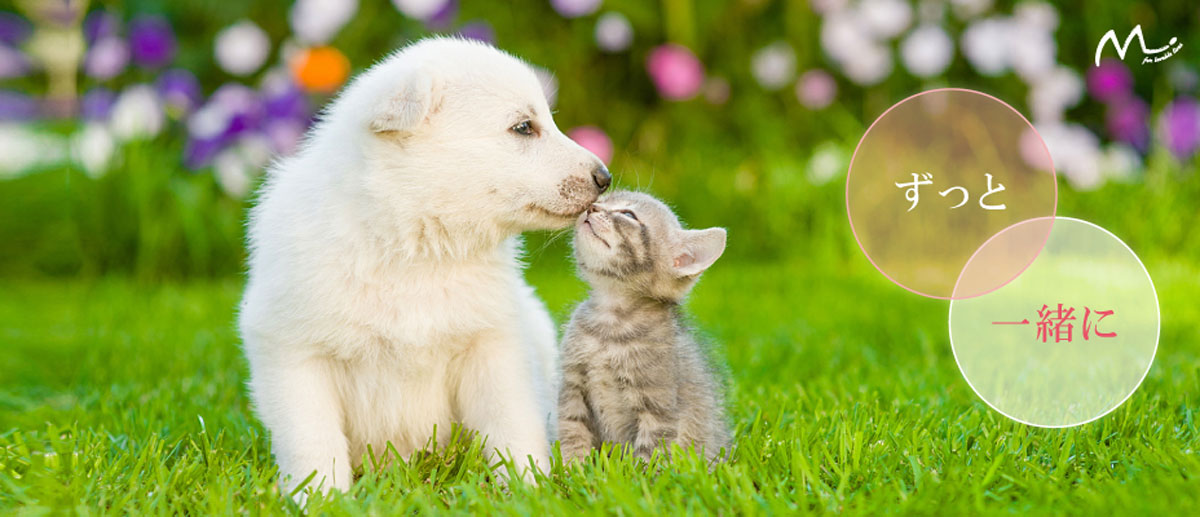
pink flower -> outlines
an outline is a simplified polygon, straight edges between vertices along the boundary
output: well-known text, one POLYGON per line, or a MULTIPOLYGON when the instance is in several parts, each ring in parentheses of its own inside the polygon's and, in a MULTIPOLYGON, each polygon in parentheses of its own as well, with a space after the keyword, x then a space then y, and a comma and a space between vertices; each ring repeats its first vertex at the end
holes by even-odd
POLYGON ((597 156, 606 164, 610 163, 613 153, 613 145, 611 140, 604 131, 597 127, 593 126, 582 126, 570 129, 566 135, 574 141, 597 156))
POLYGON ((1129 70, 1121 61, 1106 59, 1097 67, 1090 67, 1087 73, 1087 84, 1089 92, 1093 97, 1103 102, 1111 102, 1121 100, 1127 97, 1132 93, 1133 83, 1133 77, 1129 70))
POLYGON ((816 110, 824 108, 831 104, 836 97, 837 85, 832 76, 823 70, 815 69, 804 73, 796 83, 795 91, 798 98, 803 105, 810 109, 816 110))
POLYGON ((702 64, 690 50, 680 45, 674 44, 664 44, 653 49, 647 59, 647 71, 659 92, 663 97, 671 100, 684 100, 695 96, 700 90, 704 82, 704 69, 702 64))

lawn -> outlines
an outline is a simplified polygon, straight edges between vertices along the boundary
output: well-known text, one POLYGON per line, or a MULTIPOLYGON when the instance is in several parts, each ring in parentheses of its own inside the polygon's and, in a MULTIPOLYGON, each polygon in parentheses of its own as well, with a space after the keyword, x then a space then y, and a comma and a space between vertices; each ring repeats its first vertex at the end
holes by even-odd
MULTIPOLYGON (((1122 407, 1094 423, 1066 430, 1032 428, 1006 420, 977 398, 956 369, 946 334, 947 303, 919 298, 887 282, 860 257, 850 261, 718 262, 698 287, 688 306, 730 373, 730 415, 737 429, 735 459, 712 470, 684 457, 648 469, 621 457, 553 470, 538 486, 492 484, 476 443, 461 441, 445 453, 416 455, 408 463, 364 475, 350 493, 312 500, 313 512, 364 514, 468 512, 489 514, 786 513, 808 512, 953 514, 976 513, 1194 513, 1200 499, 1199 349, 1191 322, 1200 321, 1198 264, 1169 258, 1146 260, 1158 287, 1164 322, 1158 358, 1140 390, 1122 407)), ((247 376, 232 323, 241 284, 238 279, 152 284, 107 277, 99 280, 6 280, 0 315, 0 513, 288 513, 296 510, 276 488, 268 436, 250 412, 244 385, 247 376)), ((557 245, 531 253, 531 278, 560 321, 584 293, 557 245)))

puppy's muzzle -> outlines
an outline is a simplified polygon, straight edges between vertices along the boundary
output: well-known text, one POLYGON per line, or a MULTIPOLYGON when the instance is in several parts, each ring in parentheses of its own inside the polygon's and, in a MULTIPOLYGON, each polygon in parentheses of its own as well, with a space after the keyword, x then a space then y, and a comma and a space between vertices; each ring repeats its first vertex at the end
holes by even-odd
POLYGON ((592 176, 594 183, 602 194, 611 184, 612 180, 612 176, 606 167, 602 163, 592 170, 592 176))

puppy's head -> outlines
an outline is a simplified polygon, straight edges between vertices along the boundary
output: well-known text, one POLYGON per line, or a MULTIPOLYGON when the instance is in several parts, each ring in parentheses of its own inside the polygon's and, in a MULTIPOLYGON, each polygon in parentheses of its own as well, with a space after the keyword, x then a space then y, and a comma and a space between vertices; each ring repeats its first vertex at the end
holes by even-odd
POLYGON ((343 96, 358 114, 355 122, 366 138, 365 155, 369 187, 389 195, 416 197, 429 211, 493 222, 510 231, 565 228, 607 188, 612 178, 600 159, 564 135, 555 124, 541 81, 528 65, 516 58, 485 44, 453 38, 437 38, 421 41, 398 52, 360 77, 343 96))

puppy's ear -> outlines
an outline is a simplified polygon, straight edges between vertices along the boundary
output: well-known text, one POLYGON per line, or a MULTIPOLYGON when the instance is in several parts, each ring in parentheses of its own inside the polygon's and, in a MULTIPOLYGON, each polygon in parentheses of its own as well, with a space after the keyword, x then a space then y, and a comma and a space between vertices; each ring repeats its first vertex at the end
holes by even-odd
POLYGON ((376 133, 391 132, 411 132, 421 125, 436 108, 437 98, 435 94, 436 79, 426 70, 410 69, 404 72, 400 81, 375 107, 370 122, 370 129, 376 133))
POLYGON ((673 267, 679 277, 688 277, 698 275, 710 267, 723 253, 726 243, 726 230, 722 228, 710 228, 702 230, 684 230, 682 239, 674 254, 673 267))

